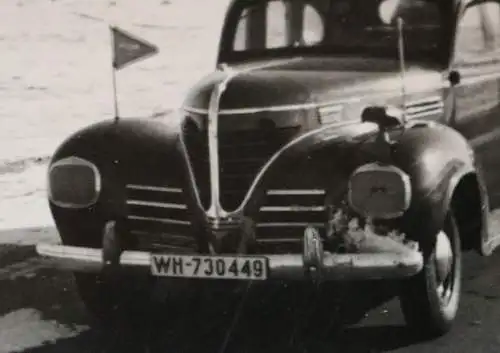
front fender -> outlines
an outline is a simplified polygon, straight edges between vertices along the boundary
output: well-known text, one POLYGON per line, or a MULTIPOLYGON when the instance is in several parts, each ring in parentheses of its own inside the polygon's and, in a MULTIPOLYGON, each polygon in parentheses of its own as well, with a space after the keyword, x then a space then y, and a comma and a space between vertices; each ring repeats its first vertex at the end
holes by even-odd
MULTIPOLYGON (((422 123, 406 130, 394 147, 393 154, 393 162, 410 176, 412 183, 412 201, 410 207, 403 217, 402 226, 410 238, 418 240, 427 251, 433 248, 436 234, 442 229, 446 215, 450 209, 453 196, 460 182, 467 176, 473 175, 476 180, 481 181, 474 158, 474 153, 467 140, 456 131, 449 127, 438 123, 422 123)), ((484 210, 480 207, 485 200, 483 188, 479 188, 481 202, 479 206, 484 219, 484 210)), ((474 208, 477 205, 469 205, 474 208)))
MULTIPOLYGON (((449 127, 438 123, 424 121, 411 124, 400 136, 398 131, 393 136, 397 143, 393 146, 392 163, 400 168, 409 175, 412 183, 412 201, 408 210, 402 217, 400 223, 403 231, 411 238, 418 241, 426 249, 433 249, 435 236, 442 228, 447 213, 451 206, 453 196, 463 180, 472 176, 477 187, 472 191, 478 193, 479 203, 469 206, 478 208, 473 210, 481 214, 480 219, 482 225, 486 225, 487 205, 486 191, 474 159, 473 151, 466 139, 456 131, 449 127)), ((376 128, 373 124, 350 123, 352 124, 336 124, 315 130, 300 137, 274 155, 257 176, 251 189, 249 203, 254 199, 258 201, 258 192, 252 193, 252 189, 263 190, 270 188, 319 188, 327 190, 327 197, 335 202, 346 189, 349 176, 358 167, 366 163, 372 163, 381 159, 375 146, 376 128)), ((482 234, 474 234, 478 241, 487 239, 486 228, 481 227, 482 234)))
POLYGON ((356 122, 334 123, 306 133, 293 140, 273 155, 260 170, 251 185, 242 206, 248 214, 258 210, 264 192, 268 189, 321 189, 330 190, 334 193, 346 185, 347 177, 359 163, 356 153, 358 146, 375 133, 376 129, 375 124, 364 124, 356 122))
POLYGON ((174 121, 168 122, 140 119, 122 119, 118 121, 111 120, 96 123, 78 131, 66 139, 58 148, 52 158, 49 168, 58 161, 65 158, 75 156, 91 162, 98 168, 101 180, 101 190, 97 202, 85 208, 64 208, 49 202, 51 212, 59 232, 65 244, 85 246, 100 246, 103 226, 108 220, 126 218, 127 210, 126 199, 127 195, 126 184, 166 185, 165 183, 179 185, 183 180, 183 169, 172 166, 180 166, 183 159, 179 150, 179 129, 174 121))

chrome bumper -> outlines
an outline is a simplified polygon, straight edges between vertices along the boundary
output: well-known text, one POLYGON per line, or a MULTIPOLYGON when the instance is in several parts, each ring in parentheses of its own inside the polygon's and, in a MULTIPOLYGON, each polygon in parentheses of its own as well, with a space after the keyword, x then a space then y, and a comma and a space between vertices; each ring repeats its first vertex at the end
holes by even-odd
MULTIPOLYGON (((385 240, 372 239, 366 243, 366 248, 370 249, 370 253, 342 254, 335 254, 323 251, 316 233, 307 229, 304 235, 304 254, 266 255, 258 254, 268 258, 269 268, 269 279, 286 280, 304 280, 315 279, 323 281, 334 280, 360 280, 405 278, 416 274, 423 268, 423 258, 421 253, 416 250, 412 250, 398 243, 385 240), (379 252, 373 251, 374 243, 379 252)), ((105 267, 106 249, 102 249, 57 245, 38 244, 36 249, 39 254, 49 266, 84 272, 101 272, 105 267)), ((117 267, 126 271, 136 270, 146 274, 151 274, 151 253, 140 251, 123 251, 115 261, 117 267)))

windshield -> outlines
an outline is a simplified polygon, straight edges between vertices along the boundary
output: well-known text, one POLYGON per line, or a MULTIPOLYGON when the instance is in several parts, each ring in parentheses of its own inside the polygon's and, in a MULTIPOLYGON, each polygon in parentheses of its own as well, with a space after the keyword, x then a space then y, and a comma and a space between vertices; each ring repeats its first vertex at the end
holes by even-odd
POLYGON ((425 0, 248 0, 237 3, 238 8, 236 25, 232 30, 230 52, 246 54, 286 50, 293 53, 319 52, 389 57, 396 58, 398 34, 397 19, 399 16, 404 22, 405 51, 409 58, 423 58, 438 54, 440 43, 443 37, 441 13, 437 2, 425 0))

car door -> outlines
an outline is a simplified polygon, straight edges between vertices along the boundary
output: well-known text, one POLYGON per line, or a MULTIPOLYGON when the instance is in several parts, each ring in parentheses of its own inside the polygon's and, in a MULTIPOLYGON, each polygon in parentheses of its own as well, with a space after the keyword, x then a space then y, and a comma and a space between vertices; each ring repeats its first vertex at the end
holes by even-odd
POLYGON ((458 22, 457 27, 452 68, 460 74, 461 80, 453 89, 456 106, 453 124, 456 129, 469 139, 476 153, 476 157, 489 194, 490 205, 494 207, 500 205, 500 89, 500 2, 491 0, 484 1, 472 1, 465 9, 458 22))

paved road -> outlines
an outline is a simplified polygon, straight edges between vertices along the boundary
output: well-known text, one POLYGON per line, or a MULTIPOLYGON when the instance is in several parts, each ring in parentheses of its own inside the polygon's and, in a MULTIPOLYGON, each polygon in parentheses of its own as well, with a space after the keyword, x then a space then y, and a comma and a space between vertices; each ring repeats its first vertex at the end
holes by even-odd
POLYGON ((43 268, 35 255, 32 247, 17 247, 4 245, 0 247, 0 352, 11 352, 18 350, 35 353, 64 352, 194 352, 198 353, 221 352, 368 352, 443 352, 458 353, 499 352, 500 345, 500 254, 485 260, 473 254, 466 255, 465 288, 459 315, 452 333, 434 341, 422 341, 405 329, 397 301, 393 297, 394 287, 377 283, 347 285, 319 292, 291 287, 252 287, 246 296, 240 292, 229 295, 213 293, 201 303, 205 310, 196 310, 193 303, 174 295, 177 304, 174 310, 163 303, 165 298, 161 289, 157 291, 157 309, 136 326, 119 324, 109 330, 93 326, 75 292, 71 276, 67 273, 43 268))

